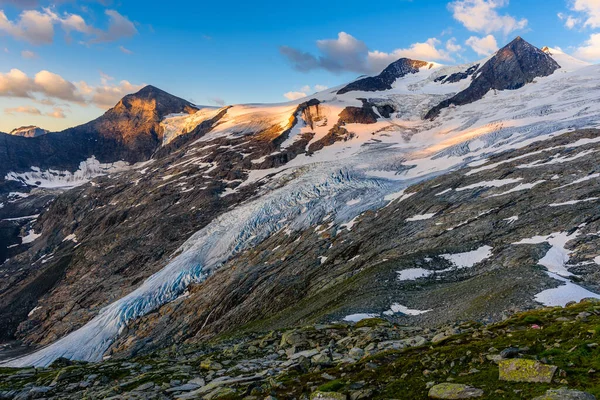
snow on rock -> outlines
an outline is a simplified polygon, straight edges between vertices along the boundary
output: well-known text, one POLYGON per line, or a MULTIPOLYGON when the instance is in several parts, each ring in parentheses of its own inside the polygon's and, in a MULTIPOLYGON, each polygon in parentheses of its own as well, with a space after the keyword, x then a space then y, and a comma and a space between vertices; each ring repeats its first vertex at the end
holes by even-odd
POLYGON ((401 313, 406 315, 413 316, 421 315, 429 312, 433 310, 421 310, 409 309, 409 308, 398 303, 395 303, 390 306, 390 310, 384 312, 385 315, 393 315, 397 313, 401 313))
POLYGON ((444 258, 452 263, 459 268, 470 268, 479 263, 487 259, 492 256, 492 252, 493 248, 489 246, 483 246, 473 251, 463 253, 449 254, 443 254, 439 256, 444 258))
POLYGON ((462 187, 456 189, 456 191, 462 191, 479 188, 486 187, 496 187, 494 188, 500 187, 511 184, 516 183, 522 180, 524 178, 509 178, 507 179, 503 179, 487 181, 484 181, 462 187))
POLYGON ((560 306, 564 307, 568 303, 572 301, 579 301, 585 298, 593 298, 600 299, 600 295, 592 292, 572 282, 568 279, 554 273, 548 272, 549 276, 564 283, 556 288, 554 288, 545 290, 535 295, 534 299, 546 306, 560 306))
POLYGON ((569 260, 572 251, 565 248, 566 244, 577 237, 582 233, 578 230, 569 235, 567 232, 559 232, 553 233, 547 236, 536 236, 522 240, 514 244, 538 244, 546 242, 552 246, 543 258, 539 260, 539 264, 547 268, 551 273, 565 277, 574 275, 566 269, 566 265, 569 260))
POLYGON ((29 186, 33 186, 47 188, 66 188, 79 186, 85 184, 91 179, 98 176, 124 171, 130 167, 128 163, 121 161, 104 164, 100 162, 93 156, 81 162, 77 171, 73 172, 48 169, 49 170, 42 170, 37 167, 31 167, 31 171, 22 173, 10 172, 3 178, 8 181, 16 181, 21 182, 29 186))
POLYGON ((432 275, 434 271, 421 268, 413 268, 404 270, 401 271, 397 271, 398 277, 396 278, 400 281, 410 281, 425 277, 432 275))
POLYGON ((405 220, 407 222, 412 222, 426 220, 433 218, 436 214, 437 213, 430 213, 426 214, 422 214, 416 215, 405 220))
POLYGON ((365 313, 360 313, 356 314, 353 314, 345 316, 343 320, 349 322, 359 322, 363 320, 372 318, 376 318, 380 316, 379 314, 365 313))
POLYGON ((528 190, 542 183, 547 182, 544 180, 540 180, 532 183, 520 184, 509 190, 502 193, 492 195, 492 196, 489 197, 494 197, 503 196, 512 193, 524 190, 528 190))
POLYGON ((552 203, 548 205, 551 207, 557 207, 573 205, 584 202, 591 202, 600 200, 600 198, 596 197, 591 197, 593 198, 589 198, 578 200, 573 200, 560 203, 552 203))
POLYGON ((41 234, 37 234, 33 231, 35 230, 29 230, 28 234, 20 239, 22 239, 22 244, 26 244, 31 243, 41 236, 41 234))

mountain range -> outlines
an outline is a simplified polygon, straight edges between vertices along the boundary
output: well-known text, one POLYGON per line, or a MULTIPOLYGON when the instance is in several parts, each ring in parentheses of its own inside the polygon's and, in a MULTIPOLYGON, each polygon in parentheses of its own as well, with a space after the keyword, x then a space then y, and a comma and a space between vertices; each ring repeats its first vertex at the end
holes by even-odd
POLYGON ((454 66, 402 58, 376 76, 365 77, 290 103, 200 107, 152 86, 127 96, 98 119, 68 130, 29 137, 0 134, 0 305, 0 339, 8 343, 6 366, 46 366, 60 358, 88 361, 136 356, 185 343, 204 343, 219 335, 379 317, 398 324, 431 327, 468 320, 496 322, 515 312, 600 297, 600 235, 599 106, 597 102, 599 66, 586 64, 552 48, 539 49, 519 37, 491 56, 476 63, 454 66))

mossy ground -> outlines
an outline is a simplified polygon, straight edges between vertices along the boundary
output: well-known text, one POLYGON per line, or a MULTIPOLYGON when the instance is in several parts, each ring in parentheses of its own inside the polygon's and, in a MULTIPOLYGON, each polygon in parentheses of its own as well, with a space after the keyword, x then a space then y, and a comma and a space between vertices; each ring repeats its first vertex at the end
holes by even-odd
POLYGON ((427 382, 441 383, 448 380, 473 386, 484 390, 486 399, 529 399, 545 393, 548 389, 566 386, 591 393, 600 398, 600 346, 595 345, 600 339, 600 305, 586 303, 572 306, 564 309, 560 308, 531 311, 478 331, 479 335, 466 334, 456 336, 441 345, 431 345, 399 351, 388 352, 365 359, 354 365, 329 369, 322 372, 304 375, 300 374, 289 374, 283 380, 286 389, 277 391, 284 398, 291 393, 309 393, 314 386, 321 388, 328 384, 322 376, 323 372, 342 378, 333 381, 339 392, 350 392, 353 384, 358 382, 375 391, 373 399, 402 399, 409 395, 411 399, 427 399, 427 382), (497 364, 487 359, 485 355, 497 353, 508 347, 530 348, 522 356, 558 366, 558 371, 552 384, 503 382, 499 380, 499 368, 497 364), (592 315, 584 320, 575 318, 580 312, 588 312, 592 315), (560 318, 567 318, 566 323, 560 318))

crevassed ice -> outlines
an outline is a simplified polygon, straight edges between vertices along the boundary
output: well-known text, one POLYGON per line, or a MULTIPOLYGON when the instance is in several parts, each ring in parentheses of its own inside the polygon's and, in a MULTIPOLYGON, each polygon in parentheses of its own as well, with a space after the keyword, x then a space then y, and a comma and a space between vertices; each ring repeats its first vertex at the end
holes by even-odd
POLYGON ((352 218, 368 209, 380 207, 385 203, 384 195, 398 190, 399 183, 367 177, 342 165, 332 163, 328 165, 319 164, 305 169, 292 183, 277 189, 253 201, 238 207, 219 217, 188 239, 176 253, 177 255, 168 265, 148 279, 135 291, 102 309, 96 317, 82 327, 40 351, 8 363, 12 366, 47 365, 59 357, 91 361, 98 361, 128 321, 137 318, 178 297, 190 283, 202 281, 232 256, 260 242, 283 228, 298 230, 317 224, 329 215, 333 215, 337 224, 352 218), (356 203, 350 200, 363 196, 363 201, 356 203))

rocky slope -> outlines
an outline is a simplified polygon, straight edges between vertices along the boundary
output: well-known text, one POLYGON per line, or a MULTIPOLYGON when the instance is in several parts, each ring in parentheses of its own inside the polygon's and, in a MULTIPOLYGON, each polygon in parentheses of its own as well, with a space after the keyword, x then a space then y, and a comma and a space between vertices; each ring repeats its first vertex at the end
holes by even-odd
MULTIPOLYGON (((98 157, 68 169, 53 181, 42 171, 11 170, 5 174, 1 213, 6 229, 5 262, 0 268, 0 331, 3 340, 17 339, 30 346, 49 346, 9 364, 45 366, 60 357, 97 361, 108 355, 115 357, 135 356, 182 343, 197 344, 231 331, 258 332, 301 325, 378 316, 391 322, 432 328, 459 320, 499 321, 504 313, 598 296, 598 179, 599 130, 592 129, 600 117, 598 67, 568 62, 558 53, 555 59, 519 39, 497 54, 495 61, 450 67, 429 63, 420 68, 401 59, 368 85, 341 94, 339 88, 315 94, 311 99, 275 105, 250 104, 190 111, 188 103, 151 87, 126 98, 99 120, 64 133, 68 138, 84 132, 112 143, 108 160, 93 148, 85 155, 98 157), (435 106, 470 88, 487 70, 508 89, 448 110, 435 120, 422 119, 435 106), (72 189, 43 187, 56 182, 70 182, 72 189), (547 76, 541 75, 559 63, 561 69, 547 76), (515 72, 498 78, 496 71, 515 72)), ((21 152, 31 143, 54 135, 37 138, 16 138, 21 152)))
POLYGON ((328 399, 332 400, 389 399, 439 399, 476 398, 480 399, 591 400, 600 395, 598 344, 600 307, 597 300, 587 300, 564 308, 551 308, 509 316, 501 323, 486 325, 468 321, 434 328, 394 325, 380 319, 369 319, 356 323, 319 324, 299 328, 225 337, 199 346, 174 346, 166 350, 127 360, 113 359, 91 364, 59 359, 47 368, 0 369, 0 398, 95 399, 328 399))

